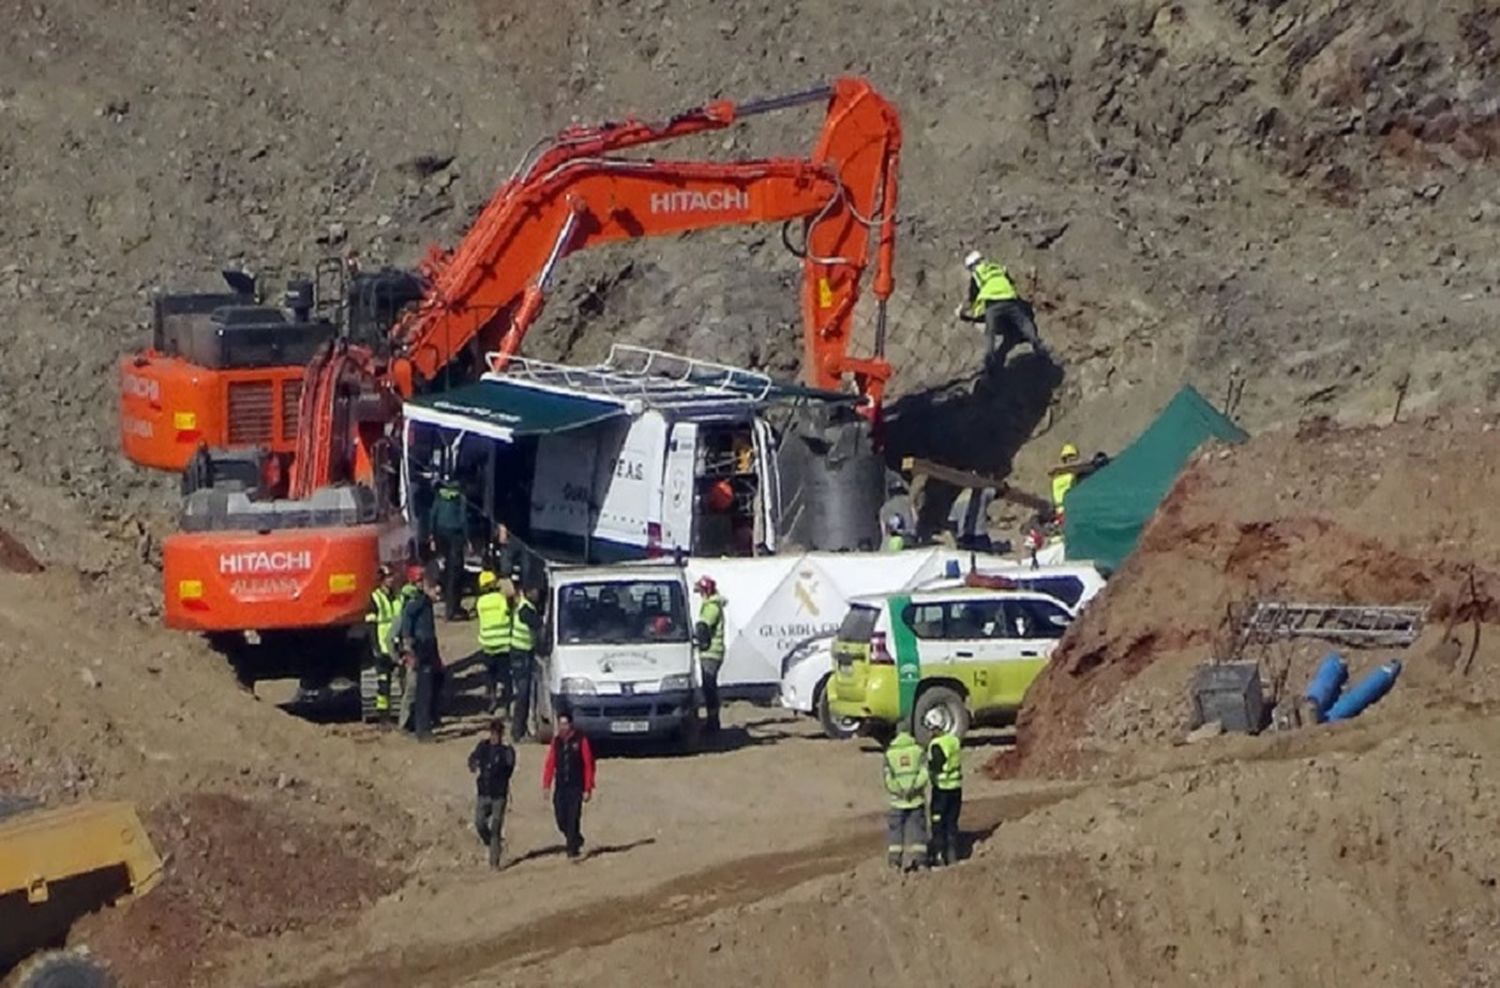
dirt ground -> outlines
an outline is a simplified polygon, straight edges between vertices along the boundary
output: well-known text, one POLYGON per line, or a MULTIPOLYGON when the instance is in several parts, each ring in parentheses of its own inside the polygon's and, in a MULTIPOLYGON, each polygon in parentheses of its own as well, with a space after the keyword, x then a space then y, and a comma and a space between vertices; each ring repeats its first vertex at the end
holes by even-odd
MULTIPOLYGON (((1494 369, 1500 15, 1476 0, 964 0, 711 4, 703 0, 411 3, 41 0, 15 6, 0 44, 0 621, 0 786, 58 803, 98 797, 134 800, 167 859, 167 880, 149 897, 78 926, 128 985, 832 984, 1490 985, 1500 980, 1497 850, 1500 544, 1492 497, 1500 474, 1500 374, 1494 369), (808 720, 738 705, 722 751, 610 755, 587 820, 593 857, 574 867, 557 855, 535 747, 525 747, 510 825, 515 864, 491 875, 469 827, 471 717, 428 746, 335 718, 294 716, 241 685, 220 654, 158 626, 160 540, 173 524, 177 479, 144 473, 118 456, 112 364, 141 344, 152 289, 208 289, 228 263, 276 278, 330 253, 409 265, 431 241, 452 243, 527 146, 564 125, 799 90, 842 72, 867 73, 901 108, 906 135, 896 293, 891 306, 891 449, 999 472, 1036 491, 1060 442, 1117 451, 1185 381, 1232 410, 1254 441, 1202 454, 1029 696, 1014 738, 981 733, 966 752, 972 858, 944 874, 892 877, 880 865, 878 761, 868 744, 822 741, 808 720), (1189 742, 1186 685, 1195 666, 1232 639, 1228 616, 1256 598, 1296 596, 1337 602, 1428 604, 1428 623, 1391 695, 1352 724, 1189 742), (995 379, 976 378, 981 339, 948 317, 964 289, 957 259, 977 245, 1010 264, 1063 366, 1050 370, 1024 351, 995 379)), ((618 339, 796 373, 796 265, 771 229, 620 245, 568 259, 526 353, 592 360, 618 339)), ((795 153, 812 142, 816 115, 803 113, 674 149, 692 157, 795 153)), ((1296 691, 1328 644, 1259 652, 1267 677, 1296 691)), ((1396 653, 1347 650, 1356 675, 1396 653)), ((466 653, 469 626, 453 627, 449 657, 466 653)))

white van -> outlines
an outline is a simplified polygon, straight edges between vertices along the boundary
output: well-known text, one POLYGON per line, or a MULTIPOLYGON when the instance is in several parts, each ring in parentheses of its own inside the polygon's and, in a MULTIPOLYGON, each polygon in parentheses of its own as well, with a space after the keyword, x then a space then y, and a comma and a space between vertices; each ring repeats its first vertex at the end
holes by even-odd
POLYGON ((420 525, 436 476, 446 472, 460 478, 474 504, 546 556, 593 563, 646 559, 681 553, 703 557, 747 558, 774 555, 786 541, 805 548, 842 551, 879 549, 885 466, 869 442, 869 425, 856 414, 856 396, 779 383, 762 374, 617 344, 603 365, 572 367, 516 357, 504 373, 489 373, 473 384, 412 399, 404 405, 402 485, 408 517, 420 525))
POLYGON ((569 709, 575 728, 594 738, 676 738, 689 745, 697 739, 699 679, 692 641, 692 624, 686 577, 682 569, 669 563, 600 567, 550 566, 541 675, 545 689, 541 720, 550 721, 550 711, 569 709))

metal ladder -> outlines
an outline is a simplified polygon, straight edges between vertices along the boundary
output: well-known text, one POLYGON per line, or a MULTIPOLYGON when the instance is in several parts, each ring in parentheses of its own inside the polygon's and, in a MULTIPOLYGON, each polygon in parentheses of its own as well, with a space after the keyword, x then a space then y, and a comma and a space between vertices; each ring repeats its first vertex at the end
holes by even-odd
POLYGON ((1242 627, 1242 644, 1298 637, 1320 638, 1367 646, 1410 646, 1421 632, 1426 606, 1363 606, 1314 603, 1259 602, 1242 627))

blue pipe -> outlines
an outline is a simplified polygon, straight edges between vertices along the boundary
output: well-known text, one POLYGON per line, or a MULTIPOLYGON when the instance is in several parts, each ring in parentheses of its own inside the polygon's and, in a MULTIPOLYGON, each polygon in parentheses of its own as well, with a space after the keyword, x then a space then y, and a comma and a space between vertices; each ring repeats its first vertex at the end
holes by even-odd
POLYGON ((1304 698, 1311 703, 1320 718, 1325 717, 1329 709, 1339 697, 1340 692, 1348 678, 1348 665, 1338 652, 1330 652, 1321 662, 1304 693, 1304 698))
POLYGON ((1400 673, 1402 666, 1399 660, 1392 661, 1373 670, 1353 686, 1328 710, 1326 719, 1331 722, 1353 718, 1380 699, 1391 689, 1400 673))

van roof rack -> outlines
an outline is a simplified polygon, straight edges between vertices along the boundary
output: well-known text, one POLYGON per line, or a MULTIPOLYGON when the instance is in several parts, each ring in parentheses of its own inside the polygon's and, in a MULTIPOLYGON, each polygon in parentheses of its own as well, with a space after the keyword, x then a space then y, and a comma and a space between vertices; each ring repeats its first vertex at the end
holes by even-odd
MULTIPOLYGON (((855 395, 778 382, 763 373, 628 344, 613 344, 604 363, 591 366, 566 365, 532 358, 512 357, 504 372, 484 374, 484 380, 521 384, 545 390, 577 394, 660 409, 678 409, 729 404, 758 405, 788 401, 857 403, 860 399, 855 395)), ((491 364, 498 354, 488 354, 491 364)))

